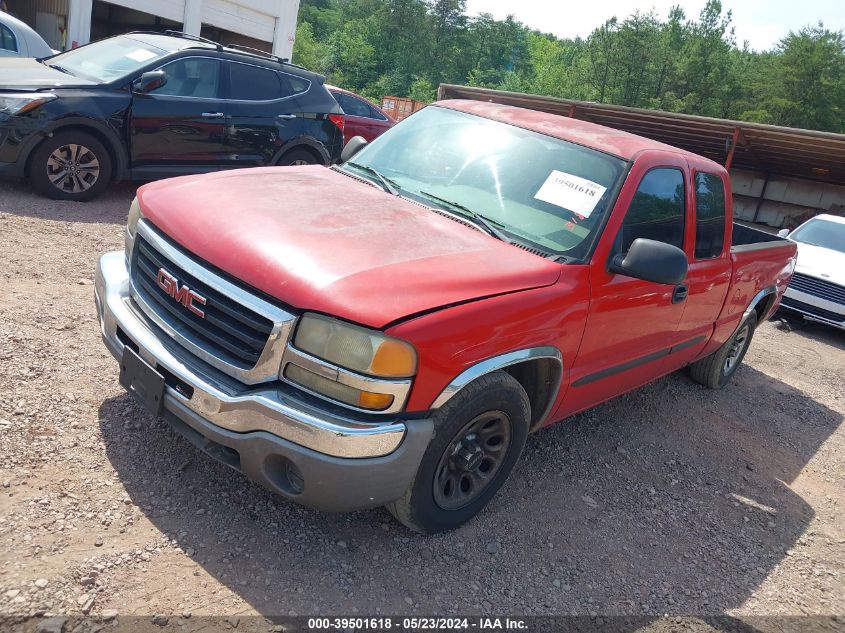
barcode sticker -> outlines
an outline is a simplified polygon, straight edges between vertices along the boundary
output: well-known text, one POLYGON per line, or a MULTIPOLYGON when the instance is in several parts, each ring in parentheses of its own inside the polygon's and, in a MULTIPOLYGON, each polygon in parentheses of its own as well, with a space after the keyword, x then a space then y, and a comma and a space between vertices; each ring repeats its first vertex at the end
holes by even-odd
POLYGON ((566 209, 584 217, 589 217, 605 192, 606 187, 586 179, 559 171, 553 170, 541 187, 533 197, 537 199, 566 209))

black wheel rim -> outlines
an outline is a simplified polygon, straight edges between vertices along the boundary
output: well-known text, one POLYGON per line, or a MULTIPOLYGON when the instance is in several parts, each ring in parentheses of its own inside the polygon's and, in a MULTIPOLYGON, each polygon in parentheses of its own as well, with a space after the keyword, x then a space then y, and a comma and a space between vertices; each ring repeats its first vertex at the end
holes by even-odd
POLYGON ((48 158, 46 166, 47 175, 51 183, 58 189, 67 193, 81 193, 91 188, 99 178, 100 172, 100 164, 95 154, 86 146, 79 144, 68 144, 56 148, 48 158))
POLYGON ((470 504, 481 496, 489 486, 504 462, 511 442, 511 421, 503 411, 488 411, 475 417, 462 428, 443 453, 435 471, 433 486, 433 497, 438 506, 445 510, 457 510, 470 504))

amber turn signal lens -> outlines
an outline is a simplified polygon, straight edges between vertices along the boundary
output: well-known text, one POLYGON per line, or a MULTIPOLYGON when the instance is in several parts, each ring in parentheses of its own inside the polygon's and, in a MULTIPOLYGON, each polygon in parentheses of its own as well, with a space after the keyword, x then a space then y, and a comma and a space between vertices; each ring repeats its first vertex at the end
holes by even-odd
POLYGON ((384 394, 362 391, 359 393, 358 404, 363 408, 374 410, 383 410, 388 408, 393 403, 394 397, 389 394, 384 394))
POLYGON ((416 369, 416 360, 413 348, 402 342, 388 339, 383 341, 378 348, 371 363, 371 372, 377 376, 398 377, 405 377, 412 376, 416 369))

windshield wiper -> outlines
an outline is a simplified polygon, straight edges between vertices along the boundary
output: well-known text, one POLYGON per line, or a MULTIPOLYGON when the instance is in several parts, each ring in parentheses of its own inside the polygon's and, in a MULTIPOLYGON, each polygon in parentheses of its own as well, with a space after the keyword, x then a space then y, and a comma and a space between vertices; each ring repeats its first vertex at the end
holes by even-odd
POLYGON ((61 72, 66 74, 73 75, 70 71, 63 67, 57 64, 50 64, 49 67, 57 70, 61 72))
POLYGON ((495 221, 489 219, 483 216, 462 204, 441 197, 426 191, 419 191, 420 195, 433 200, 453 209, 458 211, 460 215, 467 217, 475 224, 479 226, 491 235, 507 243, 515 242, 494 225, 495 221))
POLYGON ((359 169, 371 175, 375 178, 385 191, 395 196, 399 196, 399 192, 392 180, 382 174, 374 168, 361 164, 353 162, 347 162, 347 164, 359 169))

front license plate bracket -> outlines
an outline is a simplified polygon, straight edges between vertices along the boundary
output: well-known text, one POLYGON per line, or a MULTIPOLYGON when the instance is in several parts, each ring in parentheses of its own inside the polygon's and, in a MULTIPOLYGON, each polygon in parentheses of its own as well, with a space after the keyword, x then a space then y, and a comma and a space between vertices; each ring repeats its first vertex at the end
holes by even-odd
POLYGON ((128 391, 141 403, 145 410, 155 416, 160 416, 162 412, 165 389, 165 380, 163 375, 145 361, 129 347, 125 346, 120 363, 120 373, 119 380, 121 385, 128 391))

